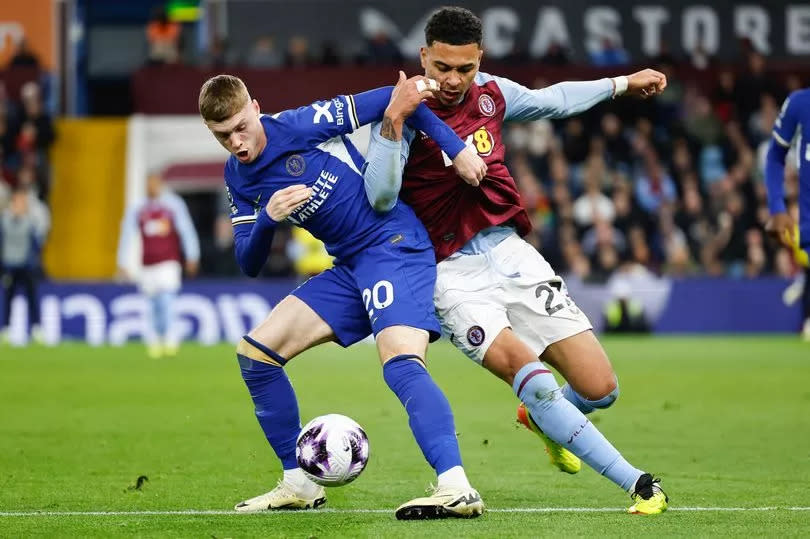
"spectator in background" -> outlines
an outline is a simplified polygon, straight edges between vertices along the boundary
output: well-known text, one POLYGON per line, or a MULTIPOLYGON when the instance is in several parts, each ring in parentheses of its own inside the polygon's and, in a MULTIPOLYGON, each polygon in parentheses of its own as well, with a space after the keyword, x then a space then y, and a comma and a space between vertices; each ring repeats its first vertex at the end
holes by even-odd
POLYGON ((4 302, 3 318, 0 333, 0 340, 8 341, 12 301, 18 289, 22 289, 28 303, 28 322, 31 327, 31 336, 36 341, 42 341, 40 326, 39 299, 37 293, 40 268, 40 253, 47 234, 48 222, 44 220, 42 212, 32 208, 32 198, 28 189, 19 185, 13 192, 9 206, 0 215, 0 246, 2 254, 0 261, 4 302))
POLYGON ((10 60, 9 67, 19 67, 40 68, 40 61, 36 54, 29 46, 27 38, 23 36, 17 43, 15 51, 10 60))
POLYGON ((146 28, 146 34, 148 49, 148 63, 157 65, 178 63, 180 59, 181 33, 181 28, 180 24, 169 20, 167 12, 165 7, 159 6, 154 9, 152 18, 146 28))
POLYGON ((186 273, 192 277, 198 272, 200 250, 198 237, 186 205, 182 198, 165 188, 161 174, 151 173, 147 180, 147 197, 145 201, 136 204, 127 209, 122 225, 117 258, 119 279, 132 280, 127 267, 135 236, 140 235, 142 246, 142 269, 138 282, 140 291, 149 298, 151 306, 151 317, 154 334, 147 334, 147 352, 150 357, 157 358, 165 354, 173 357, 178 351, 179 339, 172 327, 174 320, 173 305, 175 297, 181 286, 182 273, 181 260, 184 260, 186 273))
POLYGON ((285 65, 290 68, 303 68, 308 67, 312 64, 312 60, 309 41, 306 37, 298 35, 293 36, 289 39, 285 58, 285 65))
POLYGON ((253 45, 246 58, 245 63, 248 67, 255 68, 280 68, 283 64, 284 60, 281 54, 277 49, 275 45, 275 41, 272 36, 266 35, 258 38, 253 45))
POLYGON ((333 40, 326 40, 321 45, 320 64, 324 66, 336 66, 341 64, 342 60, 338 46, 333 40))
POLYGON ((673 180, 665 171, 654 150, 649 149, 644 158, 644 172, 636 179, 635 190, 636 197, 642 209, 649 214, 655 214, 662 205, 674 202, 677 194, 673 180))
POLYGON ((210 41, 206 50, 201 56, 198 61, 200 66, 209 69, 220 69, 237 64, 239 59, 236 56, 229 48, 227 40, 220 35, 216 35, 210 41))
POLYGON ((21 91, 22 104, 21 117, 21 124, 18 129, 15 142, 19 157, 18 166, 23 167, 29 165, 35 167, 35 183, 38 195, 44 197, 47 193, 50 172, 48 162, 48 152, 55 139, 55 131, 52 118, 44 109, 42 97, 39 84, 33 81, 29 81, 22 86, 21 91))
POLYGON ((400 65, 403 61, 403 57, 398 45, 391 37, 384 28, 381 27, 372 35, 366 41, 366 56, 369 63, 375 65, 400 65))
POLYGON ((568 57, 568 53, 565 46, 554 40, 550 45, 546 52, 546 54, 541 57, 540 62, 549 66, 553 66, 560 67, 569 65, 570 61, 568 57))
POLYGON ((715 113, 719 119, 723 122, 731 121, 735 116, 736 79, 733 71, 729 69, 724 69, 719 75, 717 85, 711 93, 711 98, 715 113))
POLYGON ((605 37, 601 41, 600 47, 590 53, 590 58, 591 64, 597 67, 614 67, 628 65, 630 62, 629 53, 622 47, 621 43, 615 42, 609 38, 605 37))
POLYGON ((585 167, 584 180, 584 192, 580 197, 576 199, 573 205, 573 215, 577 225, 582 228, 590 227, 595 221, 600 220, 612 223, 615 216, 615 208, 612 200, 603 193, 601 189, 601 181, 600 172, 596 166, 590 165, 585 167))

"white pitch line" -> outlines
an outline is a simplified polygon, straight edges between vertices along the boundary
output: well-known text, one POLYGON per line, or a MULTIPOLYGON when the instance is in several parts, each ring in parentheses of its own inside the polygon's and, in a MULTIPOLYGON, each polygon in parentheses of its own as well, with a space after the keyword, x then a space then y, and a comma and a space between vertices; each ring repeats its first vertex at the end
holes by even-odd
MULTIPOLYGON (((0 517, 38 517, 83 516, 168 516, 172 515, 187 516, 228 515, 245 515, 231 510, 141 510, 139 511, 0 511, 0 517)), ((539 507, 537 508, 490 508, 485 511, 493 513, 622 513, 625 508, 615 507, 539 507)), ((776 511, 810 511, 810 507, 787 507, 768 506, 764 507, 679 507, 669 508, 669 511, 682 512, 717 512, 776 511)), ((252 514, 294 515, 313 515, 326 513, 341 514, 387 514, 392 513, 394 509, 346 509, 324 508, 316 511, 271 511, 252 514)))

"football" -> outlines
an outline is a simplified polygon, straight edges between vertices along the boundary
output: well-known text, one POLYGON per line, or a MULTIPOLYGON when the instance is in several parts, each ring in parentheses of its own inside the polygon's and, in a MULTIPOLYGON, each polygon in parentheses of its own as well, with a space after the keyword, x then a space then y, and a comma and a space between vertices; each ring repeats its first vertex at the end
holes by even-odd
POLYGON ((299 466, 311 480, 321 485, 331 487, 345 485, 357 478, 366 466, 369 458, 369 443, 366 433, 360 425, 349 417, 338 414, 329 414, 314 418, 302 428, 296 442, 296 455, 299 466))

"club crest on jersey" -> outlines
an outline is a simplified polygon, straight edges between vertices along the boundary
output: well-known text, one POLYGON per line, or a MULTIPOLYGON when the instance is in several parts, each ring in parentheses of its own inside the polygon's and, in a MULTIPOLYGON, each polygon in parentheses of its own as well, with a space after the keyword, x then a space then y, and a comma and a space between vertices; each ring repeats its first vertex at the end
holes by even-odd
POLYGON ((481 94, 478 101, 479 109, 482 114, 486 116, 490 117, 494 116, 496 108, 493 98, 487 94, 481 94))
POLYGON ((481 326, 476 325, 469 328, 466 335, 469 343, 473 346, 479 346, 484 343, 485 337, 485 332, 481 326))
POLYGON ((306 166, 304 159, 300 154, 294 154, 289 157, 286 161, 285 167, 287 172, 292 176, 296 177, 300 176, 305 172, 306 166))

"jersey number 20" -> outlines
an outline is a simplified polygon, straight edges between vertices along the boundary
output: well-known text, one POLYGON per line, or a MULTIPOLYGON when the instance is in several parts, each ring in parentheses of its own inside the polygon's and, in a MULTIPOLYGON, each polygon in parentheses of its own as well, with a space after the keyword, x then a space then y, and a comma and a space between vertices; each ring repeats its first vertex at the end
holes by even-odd
POLYGON ((393 303, 394 299, 394 292, 392 283, 386 280, 381 280, 374 285, 371 289, 365 288, 362 293, 364 304, 370 318, 374 316, 374 309, 384 309, 393 303))

